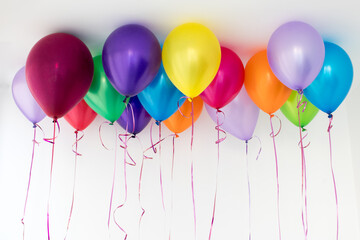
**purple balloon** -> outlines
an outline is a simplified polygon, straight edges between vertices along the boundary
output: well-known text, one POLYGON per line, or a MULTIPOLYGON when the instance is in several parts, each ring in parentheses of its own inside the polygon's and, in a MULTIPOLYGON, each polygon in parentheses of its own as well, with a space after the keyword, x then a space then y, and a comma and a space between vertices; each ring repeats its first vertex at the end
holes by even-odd
POLYGON ((140 102, 137 96, 130 98, 129 103, 124 111, 120 117, 117 121, 120 126, 125 130, 127 129, 127 132, 134 134, 138 134, 139 133, 147 126, 151 119, 152 118, 144 108, 140 102), (135 123, 135 127, 134 125, 133 123, 135 123), (132 106, 132 111, 131 109, 132 106))
POLYGON ((103 66, 106 74, 109 80, 116 90, 121 94, 128 97, 135 96, 149 85, 156 75, 160 67, 161 59, 161 47, 155 35, 148 29, 140 25, 134 24, 131 24, 120 27, 111 33, 104 44, 102 58, 103 66))
POLYGON ((312 83, 319 73, 323 65, 325 54, 325 49, 323 40, 319 33, 311 26, 309 24, 297 21, 293 21, 282 25, 272 34, 267 47, 267 55, 270 66, 273 72, 282 83, 293 90, 303 90, 312 83))
POLYGON ((12 94, 15 102, 17 106, 28 120, 34 124, 35 124, 41 121, 46 115, 38 104, 35 100, 30 91, 26 81, 25 72, 25 67, 22 67, 16 74, 13 80, 12 87, 12 94))
MULTIPOLYGON (((240 91, 238 95, 228 104, 224 107, 220 109, 224 114, 219 114, 219 120, 220 124, 223 123, 220 127, 234 136, 242 140, 247 141, 251 139, 257 123, 259 113, 259 109, 253 102, 248 95, 244 86, 240 91)), ((217 110, 205 104, 206 109, 208 113, 212 119, 216 124, 217 118, 216 114, 217 110)))

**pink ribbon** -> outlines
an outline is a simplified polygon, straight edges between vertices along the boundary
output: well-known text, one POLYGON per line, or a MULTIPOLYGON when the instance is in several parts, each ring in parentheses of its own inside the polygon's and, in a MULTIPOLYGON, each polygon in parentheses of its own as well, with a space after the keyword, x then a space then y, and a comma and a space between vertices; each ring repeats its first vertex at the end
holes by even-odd
POLYGON ((217 141, 214 143, 218 145, 217 146, 218 153, 217 154, 217 163, 216 180, 216 184, 214 197, 213 206, 212 218, 211 223, 209 235, 209 240, 211 239, 214 222, 215 218, 216 204, 217 199, 218 183, 219 168, 220 158, 220 143, 226 139, 226 133, 225 131, 220 128, 223 123, 224 122, 220 123, 219 120, 219 114, 222 113, 225 119, 225 114, 220 110, 218 108, 216 112, 217 124, 215 128, 217 131, 217 141), (224 133, 225 135, 225 137, 221 138, 220 137, 220 132, 224 133))
POLYGON ((51 191, 52 181, 53 167, 54 153, 55 139, 58 137, 55 135, 56 129, 56 124, 58 128, 58 135, 60 132, 60 127, 58 122, 57 119, 54 119, 53 122, 53 138, 44 138, 44 141, 48 142, 52 144, 52 150, 51 161, 50 176, 49 189, 48 193, 47 208, 47 226, 48 240, 50 240, 50 216, 49 212, 50 206, 50 201, 51 191))
MULTIPOLYGON (((280 198, 279 193, 280 193, 279 188, 279 181, 278 166, 278 162, 276 149, 275 138, 279 133, 281 129, 281 120, 280 123, 280 130, 276 133, 278 134, 274 134, 273 124, 272 123, 272 118, 276 115, 271 114, 270 116, 270 120, 271 130, 272 131, 270 135, 273 139, 274 152, 275 156, 276 172, 277 191, 277 210, 278 226, 278 230, 279 240, 281 240, 281 234, 280 215, 280 211, 279 202, 280 198)), ((278 117, 277 118, 280 120, 278 117)))
POLYGON ((329 142, 330 152, 329 150, 330 156, 330 163, 332 178, 334 188, 334 192, 336 205, 337 225, 336 240, 338 240, 339 236, 339 206, 338 202, 337 189, 335 176, 333 167, 332 152, 331 134, 331 130, 333 126, 332 123, 333 119, 333 115, 331 114, 329 114, 328 119, 329 117, 329 121, 328 130, 327 128, 329 138, 329 142))
MULTIPOLYGON (((249 240, 251 240, 252 237, 251 232, 252 232, 251 229, 251 191, 250 182, 249 171, 248 154, 248 142, 246 139, 246 163, 247 175, 248 193, 248 206, 249 224, 249 240)), ((260 140, 259 137, 258 139, 260 140)))
MULTIPOLYGON (((307 101, 301 102, 303 97, 303 91, 299 89, 298 94, 298 98, 297 107, 298 113, 299 131, 300 141, 301 151, 302 171, 302 187, 301 191, 302 201, 302 221, 303 229, 305 237, 305 240, 307 240, 308 232, 308 224, 307 203, 307 182, 306 169, 306 165, 304 149, 303 140, 307 135, 307 134, 303 137, 302 135, 303 129, 301 126, 300 111, 300 107, 304 105, 302 112, 304 112, 306 108, 307 104, 307 101)), ((307 147, 309 144, 305 146, 307 147)))
POLYGON ((78 142, 84 137, 84 133, 81 131, 80 131, 82 134, 80 138, 78 138, 78 130, 77 130, 73 133, 75 133, 76 140, 74 144, 73 145, 73 151, 75 154, 74 169, 73 184, 72 201, 69 215, 66 232, 64 239, 66 240, 68 233, 71 220, 73 210, 75 195, 76 176, 77 166, 77 157, 82 155, 79 153, 78 152, 78 142), (74 148, 75 145, 75 150, 74 148))

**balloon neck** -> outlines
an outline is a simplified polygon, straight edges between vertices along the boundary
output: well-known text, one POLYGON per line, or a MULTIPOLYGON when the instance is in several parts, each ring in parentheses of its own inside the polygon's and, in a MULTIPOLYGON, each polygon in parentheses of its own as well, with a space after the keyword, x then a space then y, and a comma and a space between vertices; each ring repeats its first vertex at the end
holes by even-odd
POLYGON ((189 102, 192 102, 193 100, 193 98, 187 98, 189 102))
POLYGON ((126 103, 129 97, 127 96, 126 95, 123 101, 123 103, 126 103))
POLYGON ((75 130, 74 133, 77 134, 78 134, 78 130, 75 130))
POLYGON ((33 128, 36 128, 37 126, 35 122, 33 125, 33 128))
POLYGON ((304 90, 301 89, 297 90, 297 91, 299 95, 303 95, 303 91, 304 90))
POLYGON ((136 138, 136 134, 132 134, 131 137, 132 138, 136 138))
POLYGON ((273 114, 269 114, 270 118, 272 118, 276 115, 273 114))
POLYGON ((303 127, 301 127, 302 132, 308 131, 303 127))
POLYGON ((179 135, 175 133, 175 138, 178 138, 179 136, 179 135))
POLYGON ((329 119, 333 118, 333 115, 330 113, 328 116, 329 119))
POLYGON ((161 123, 161 121, 156 120, 155 122, 158 127, 161 123))
POLYGON ((109 124, 110 126, 114 125, 114 122, 110 122, 109 124))
POLYGON ((57 118, 54 118, 53 121, 53 123, 57 123, 57 118))
POLYGON ((248 140, 245 140, 245 143, 248 144, 248 140))

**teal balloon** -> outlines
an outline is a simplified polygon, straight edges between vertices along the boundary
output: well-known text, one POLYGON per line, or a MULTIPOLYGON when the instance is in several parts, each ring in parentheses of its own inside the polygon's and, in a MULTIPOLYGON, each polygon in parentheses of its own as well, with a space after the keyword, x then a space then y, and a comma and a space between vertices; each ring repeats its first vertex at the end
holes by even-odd
POLYGON ((174 86, 165 72, 163 65, 161 64, 159 71, 156 76, 150 84, 142 91, 137 95, 142 105, 149 114, 156 120, 161 122, 161 121, 165 120, 175 113, 178 109, 178 101, 179 103, 179 108, 184 103, 185 99, 183 94, 174 86))
POLYGON ((353 65, 347 53, 339 46, 333 43, 325 42, 325 57, 323 66, 319 74, 311 84, 304 91, 305 96, 309 99, 309 101, 322 111, 328 114, 333 113, 341 104, 347 95, 351 87, 353 79, 353 65))

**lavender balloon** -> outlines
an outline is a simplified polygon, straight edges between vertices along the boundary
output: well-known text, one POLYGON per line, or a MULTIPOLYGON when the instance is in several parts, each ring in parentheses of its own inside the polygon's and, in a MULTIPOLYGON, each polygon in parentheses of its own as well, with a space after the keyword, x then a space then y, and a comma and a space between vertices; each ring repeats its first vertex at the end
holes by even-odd
POLYGON ((111 33, 104 44, 102 58, 103 65, 106 75, 113 86, 120 94, 128 97, 135 96, 148 86, 157 74, 160 67, 161 59, 161 50, 159 42, 153 33, 148 29, 140 25, 134 24, 130 24, 120 27, 111 33))
MULTIPOLYGON (((246 91, 245 87, 243 87, 238 94, 231 102, 221 109, 224 114, 225 118, 222 117, 222 114, 219 114, 219 119, 220 123, 224 123, 220 127, 234 136, 242 140, 246 141, 251 139, 257 123, 259 113, 259 109, 252 101, 248 95, 246 91)), ((209 105, 205 104, 206 110, 212 119, 216 124, 217 120, 216 113, 216 109, 210 107, 209 105)))
POLYGON ((30 91, 27 84, 25 74, 25 67, 22 67, 16 74, 13 80, 12 87, 12 94, 15 102, 17 106, 23 114, 28 120, 34 124, 35 124, 41 121, 46 115, 38 104, 35 100, 30 91))
POLYGON ((267 47, 267 55, 270 66, 273 72, 282 83, 293 90, 302 90, 309 86, 319 73, 323 65, 325 54, 325 49, 323 41, 320 35, 313 27, 306 23, 297 21, 293 21, 282 25, 272 34, 267 47))
POLYGON ((147 126, 151 119, 151 117, 141 104, 137 96, 130 98, 129 103, 124 111, 120 117, 117 121, 120 126, 125 130, 127 129, 128 132, 133 134, 137 134, 140 132, 147 126), (135 127, 134 125, 133 123, 135 123, 135 127))

